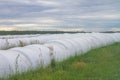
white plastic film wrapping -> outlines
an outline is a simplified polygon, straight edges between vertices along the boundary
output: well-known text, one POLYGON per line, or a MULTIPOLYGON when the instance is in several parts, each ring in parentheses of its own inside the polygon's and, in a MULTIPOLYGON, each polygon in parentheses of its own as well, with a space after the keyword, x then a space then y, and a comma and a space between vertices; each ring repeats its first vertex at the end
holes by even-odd
POLYGON ((75 34, 56 34, 38 35, 32 35, 20 36, 20 38, 17 36, 6 36, 8 37, 2 36, 0 38, 0 73, 0 77, 4 77, 9 75, 14 74, 17 72, 21 72, 19 73, 26 71, 30 69, 37 69, 37 68, 42 66, 45 67, 49 65, 53 59, 56 61, 61 61, 66 59, 72 56, 79 55, 83 54, 92 49, 98 48, 104 46, 112 44, 116 42, 120 42, 120 33, 82 33, 77 33, 75 34), (2 50, 3 49, 5 50, 2 50))

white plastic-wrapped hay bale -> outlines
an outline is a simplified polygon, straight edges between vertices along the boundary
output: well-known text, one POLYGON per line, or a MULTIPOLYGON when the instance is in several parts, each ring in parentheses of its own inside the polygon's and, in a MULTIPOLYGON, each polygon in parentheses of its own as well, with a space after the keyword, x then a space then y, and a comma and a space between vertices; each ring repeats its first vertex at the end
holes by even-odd
POLYGON ((37 44, 39 45, 36 44, 34 45, 25 46, 27 47, 25 48, 34 49, 32 50, 37 52, 38 50, 40 53, 39 52, 40 56, 39 54, 40 65, 44 67, 48 66, 51 62, 51 60, 50 51, 48 47, 41 45, 37 44))
POLYGON ((74 55, 74 54, 76 51, 73 44, 69 41, 68 41, 65 39, 61 40, 52 40, 45 43, 45 45, 49 43, 54 43, 52 44, 56 43, 54 44, 59 44, 65 47, 65 49, 69 51, 69 54, 67 55, 72 55, 70 56, 74 55))
POLYGON ((2 61, 0 61, 1 62, 0 65, 7 65, 4 67, 5 66, 0 67, 3 69, 1 71, 0 69, 0 73, 2 73, 3 75, 3 73, 7 75, 12 74, 16 74, 14 73, 26 71, 30 68, 30 65, 31 67, 30 63, 26 57, 20 53, 15 51, 8 50, 2 51, 4 50, 0 51, 0 55, 4 56, 2 61))
POLYGON ((27 58, 31 64, 31 68, 36 69, 37 67, 44 66, 48 66, 46 65, 50 64, 51 59, 50 61, 51 57, 50 59, 50 52, 48 48, 40 45, 30 45, 25 47, 20 47, 11 49, 9 49, 17 52, 19 52, 27 58))
POLYGON ((53 58, 55 61, 61 61, 69 57, 70 55, 69 56, 70 53, 68 49, 64 46, 58 43, 47 43, 43 45, 47 47, 48 47, 50 51, 50 55, 52 61, 53 58))
POLYGON ((118 42, 120 41, 120 33, 113 33, 112 35, 117 43, 118 42))
POLYGON ((20 73, 24 71, 26 71, 30 69, 36 69, 36 68, 41 66, 45 67, 49 65, 51 62, 51 58, 49 48, 39 45, 29 45, 31 46, 21 47, 15 48, 7 50, 1 50, 0 53, 0 77, 2 77, 6 75, 9 76, 7 75, 18 73, 16 72, 20 72, 20 73))
POLYGON ((120 40, 120 33, 114 33, 114 35, 112 35, 116 38, 116 42, 119 42, 120 40))
POLYGON ((77 54, 82 54, 86 52, 90 49, 90 45, 89 47, 90 44, 88 44, 88 41, 82 38, 77 38, 73 39, 70 39, 75 42, 76 42, 78 46, 74 47, 77 48, 78 48, 77 54))
POLYGON ((31 44, 30 40, 33 38, 18 38, 19 43, 18 47, 20 46, 24 46, 29 45, 31 44))
POLYGON ((18 39, 8 39, 8 43, 7 41, 8 45, 8 48, 12 48, 17 47, 21 44, 20 43, 18 39))
POLYGON ((10 69, 9 64, 9 63, 8 59, 4 56, 0 54, 0 78, 4 76, 5 77, 9 75, 10 71, 9 67, 10 69))
POLYGON ((8 39, 0 39, 0 50, 4 49, 8 49, 9 48, 8 44, 9 46, 8 39))
POLYGON ((19 38, 23 38, 32 37, 36 37, 41 35, 39 34, 32 34, 26 35, 28 34, 24 35, 2 35, 1 34, 0 39, 10 39, 19 38))

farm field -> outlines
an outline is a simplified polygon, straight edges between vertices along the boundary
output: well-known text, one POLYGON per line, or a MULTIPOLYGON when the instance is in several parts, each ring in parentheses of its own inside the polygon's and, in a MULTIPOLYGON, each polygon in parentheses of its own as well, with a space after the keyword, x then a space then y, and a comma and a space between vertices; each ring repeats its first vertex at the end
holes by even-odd
POLYGON ((68 59, 58 63, 59 62, 55 63, 55 62, 49 65, 48 67, 44 68, 38 68, 38 69, 34 71, 30 71, 20 74, 19 74, 12 76, 8 79, 0 79, 1 80, 119 80, 120 78, 120 43, 115 43, 115 44, 108 46, 107 46, 100 48, 95 49, 90 51, 85 54, 84 55, 71 57, 68 59))
POLYGON ((120 80, 120 0, 0 0, 0 80, 120 80))
MULTIPOLYGON (((68 74, 64 73, 64 69, 70 71, 74 71, 76 72, 80 70, 84 72, 84 67, 87 67, 87 60, 86 62, 82 61, 73 62, 75 57, 75 61, 79 55, 80 59, 82 59, 82 56, 86 56, 83 54, 87 53, 86 55, 92 54, 93 53, 87 51, 95 50, 95 51, 100 48, 106 46, 112 45, 112 44, 116 43, 115 45, 118 47, 120 40, 120 33, 76 33, 72 34, 68 33, 63 33, 65 34, 41 34, 21 35, 6 35, 0 36, 0 77, 1 79, 6 78, 8 77, 9 79, 7 80, 17 80, 15 79, 23 74, 26 75, 33 75, 33 72, 37 77, 37 74, 41 74, 45 72, 54 74, 53 76, 60 73, 62 75, 60 76, 69 75, 69 72, 68 74), (60 69, 60 72, 58 70, 58 73, 56 72, 59 68, 63 69, 63 73, 60 69), (65 61, 67 61, 68 58, 68 63, 70 59, 72 63, 69 64, 65 61), (17 77, 10 77, 14 75, 17 75, 17 77), (36 72, 37 70, 38 72, 38 73, 36 72)), ((113 51, 107 50, 106 49, 104 54, 104 49, 97 52, 95 53, 101 55, 101 62, 105 55, 106 56, 109 51, 112 53, 115 51, 119 53, 118 51, 110 49, 113 51)), ((94 61, 94 58, 97 58, 97 54, 96 56, 94 51, 94 54, 92 58, 94 61)), ((102 64, 95 61, 95 62, 92 63, 94 64, 98 63, 98 66, 101 66, 102 64)), ((84 77, 84 75, 80 75, 81 77, 84 77)), ((105 66, 104 62, 106 61, 102 61, 105 66)), ((108 54, 111 56, 112 56, 112 54, 108 54)), ((91 64, 91 66, 95 67, 91 64)), ((94 73, 92 76, 94 77, 94 73)), ((69 79, 73 79, 72 77, 69 79)), ((99 70, 102 72, 104 71, 99 70)), ((72 75, 74 75, 74 72, 73 73, 72 75)), ((41 78, 43 77, 40 78, 43 80, 45 80, 41 78)), ((101 74, 102 73, 98 74, 101 75, 101 74)), ((51 78, 52 76, 52 74, 51 74, 51 78)), ((120 48, 115 48, 118 49, 120 48)), ((88 62, 89 64, 89 59, 88 62)), ((107 71, 107 66, 106 69, 107 71)))

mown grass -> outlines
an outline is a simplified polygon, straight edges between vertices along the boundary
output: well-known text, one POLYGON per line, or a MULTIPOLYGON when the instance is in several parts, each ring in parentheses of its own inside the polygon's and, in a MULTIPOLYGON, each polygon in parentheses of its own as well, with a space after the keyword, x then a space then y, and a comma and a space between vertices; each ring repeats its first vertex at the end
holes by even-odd
MULTIPOLYGON (((12 76, 8 79, 6 80, 120 80, 120 43, 115 43, 115 44, 108 46, 92 50, 83 55, 79 56, 72 57, 66 60, 59 63, 57 63, 53 62, 51 65, 46 68, 42 68, 38 69, 35 71, 29 71, 25 73, 19 74, 12 76)), ((2 80, 4 80, 3 78, 2 80)))

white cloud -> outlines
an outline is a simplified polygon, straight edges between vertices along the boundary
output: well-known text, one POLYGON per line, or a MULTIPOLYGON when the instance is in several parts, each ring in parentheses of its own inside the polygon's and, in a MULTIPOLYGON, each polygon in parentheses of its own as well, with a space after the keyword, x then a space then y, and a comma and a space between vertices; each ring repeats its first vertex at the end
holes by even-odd
POLYGON ((87 19, 120 19, 120 15, 119 14, 115 15, 116 14, 112 15, 108 14, 109 15, 106 14, 104 15, 86 15, 78 16, 80 15, 76 16, 66 16, 66 18, 74 18, 87 19))
POLYGON ((26 4, 30 4, 34 5, 32 4, 37 5, 50 6, 58 6, 59 5, 58 1, 46 0, 10 0, 13 2, 26 4))
POLYGON ((12 27, 8 26, 10 27, 2 25, 0 27, 0 31, 8 31, 17 30, 16 27, 10 26, 12 27))
POLYGON ((39 0, 36 0, 36 3, 39 4, 47 6, 58 6, 60 4, 58 2, 52 1, 39 0))
POLYGON ((63 10, 57 9, 52 9, 48 10, 42 11, 42 13, 50 13, 61 12, 63 10))

